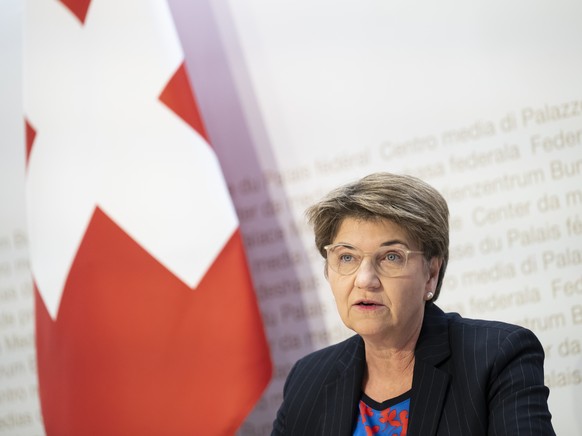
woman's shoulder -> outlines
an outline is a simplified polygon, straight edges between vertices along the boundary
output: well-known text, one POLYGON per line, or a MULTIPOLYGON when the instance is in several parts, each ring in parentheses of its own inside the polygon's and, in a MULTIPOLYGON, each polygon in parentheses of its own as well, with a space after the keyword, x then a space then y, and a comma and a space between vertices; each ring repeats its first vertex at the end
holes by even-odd
POLYGON ((313 352, 303 357, 296 362, 289 373, 285 383, 284 392, 289 395, 293 396, 298 392, 319 392, 322 386, 346 373, 349 368, 360 368, 364 358, 363 341, 359 336, 355 335, 341 342, 313 352))
POLYGON ((460 314, 451 312, 446 313, 435 306, 432 311, 432 315, 437 321, 440 317, 441 322, 445 322, 448 329, 448 334, 452 345, 461 343, 465 346, 480 348, 502 347, 504 346, 512 348, 524 346, 533 346, 536 348, 541 348, 539 341, 532 331, 524 327, 506 322, 493 320, 475 319, 461 316, 460 314))
POLYGON ((338 343, 330 345, 321 349, 311 352, 297 361, 296 366, 310 366, 314 365, 321 366, 326 366, 329 364, 339 363, 350 364, 352 360, 357 360, 363 356, 363 339, 358 335, 354 335, 338 343))
POLYGON ((449 327, 454 332, 471 332, 478 336, 503 338, 514 335, 521 336, 521 335, 530 336, 534 336, 532 331, 524 327, 514 324, 506 322, 494 320, 476 319, 463 317, 458 314, 446 314, 449 318, 449 327))
POLYGON ((444 312, 434 304, 427 308, 426 313, 426 319, 428 324, 441 324, 446 323, 451 331, 469 331, 478 333, 487 331, 492 332, 497 332, 502 335, 507 335, 519 331, 531 332, 529 330, 521 326, 501 321, 480 319, 465 317, 455 312, 444 312))

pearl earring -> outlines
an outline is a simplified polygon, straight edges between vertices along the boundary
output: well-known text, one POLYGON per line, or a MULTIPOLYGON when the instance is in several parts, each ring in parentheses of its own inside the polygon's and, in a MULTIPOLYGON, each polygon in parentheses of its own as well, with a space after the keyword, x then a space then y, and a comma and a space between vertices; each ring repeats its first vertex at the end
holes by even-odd
POLYGON ((427 295, 427 300, 431 300, 432 299, 434 295, 433 292, 428 292, 427 295))

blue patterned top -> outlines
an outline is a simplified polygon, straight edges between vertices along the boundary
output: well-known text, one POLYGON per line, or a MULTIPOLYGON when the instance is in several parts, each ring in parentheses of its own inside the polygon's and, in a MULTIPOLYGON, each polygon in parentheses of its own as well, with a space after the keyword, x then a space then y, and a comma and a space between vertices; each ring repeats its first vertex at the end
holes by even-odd
POLYGON ((359 413, 356 426, 353 433, 354 436, 387 435, 391 435, 406 436, 408 427, 408 421, 411 391, 410 390, 399 396, 380 403, 376 402, 363 393, 359 405, 359 413))

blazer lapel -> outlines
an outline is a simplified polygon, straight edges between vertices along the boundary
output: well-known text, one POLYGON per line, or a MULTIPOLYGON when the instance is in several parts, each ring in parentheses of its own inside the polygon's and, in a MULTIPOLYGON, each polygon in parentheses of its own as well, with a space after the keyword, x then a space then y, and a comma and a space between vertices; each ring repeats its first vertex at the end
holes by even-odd
POLYGON ((357 337, 358 340, 354 342, 354 347, 346 353, 339 359, 334 368, 336 372, 335 377, 330 377, 329 382, 325 384, 324 399, 324 413, 322 425, 322 434, 332 436, 348 436, 352 434, 354 421, 358 411, 358 404, 361 397, 361 388, 364 369, 365 355, 363 339, 357 337))
POLYGON ((449 384, 450 378, 448 374, 422 361, 416 361, 415 364, 413 384, 413 394, 411 400, 411 408, 409 418, 408 436, 432 436, 436 434, 437 429, 441 416, 445 397, 449 384))
POLYGON ((409 423, 408 436, 432 436, 436 434, 450 380, 449 374, 435 367, 451 355, 448 334, 448 321, 441 310, 432 304, 428 304, 426 309, 424 321, 415 352, 415 363, 409 423))

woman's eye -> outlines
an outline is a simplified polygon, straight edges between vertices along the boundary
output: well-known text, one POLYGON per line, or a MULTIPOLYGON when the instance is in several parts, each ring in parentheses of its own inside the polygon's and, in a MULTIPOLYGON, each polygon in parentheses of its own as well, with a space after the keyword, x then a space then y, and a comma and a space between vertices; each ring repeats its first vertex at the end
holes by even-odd
POLYGON ((347 263, 352 262, 354 259, 353 255, 349 254, 343 254, 339 256, 339 258, 340 262, 347 263))
POLYGON ((402 256, 397 252, 387 252, 383 257, 383 259, 393 263, 397 263, 402 261, 402 256))

